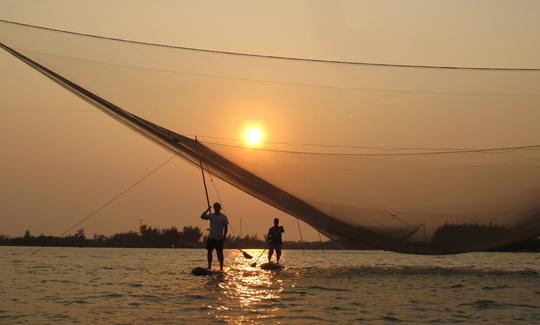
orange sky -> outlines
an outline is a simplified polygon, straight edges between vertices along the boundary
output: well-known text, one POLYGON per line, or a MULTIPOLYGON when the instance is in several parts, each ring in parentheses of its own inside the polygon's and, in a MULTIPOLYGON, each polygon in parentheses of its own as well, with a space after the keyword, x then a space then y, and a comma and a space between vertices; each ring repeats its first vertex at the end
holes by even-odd
MULTIPOLYGON (((10 20, 101 35, 159 43, 242 52, 388 63, 483 66, 540 67, 540 47, 537 15, 540 5, 537 1, 520 1, 519 6, 513 1, 409 1, 405 4, 392 1, 273 1, 267 3, 194 1, 179 3, 175 1, 135 1, 49 2, 16 0, 0 2, 0 18, 10 20)), ((6 53, 0 53, 0 108, 47 109, 71 109, 85 112, 0 110, 0 143, 3 150, 0 172, 1 185, 0 234, 18 235, 28 229, 35 233, 59 233, 168 158, 170 154, 104 115, 35 72, 6 53)), ((177 159, 84 225, 88 233, 108 233, 136 229, 141 217, 149 225, 163 226, 192 224, 207 227, 197 218, 206 203, 198 170, 177 159)), ((299 238, 295 220, 257 201, 221 182, 216 182, 236 235, 242 218, 243 232, 263 234, 276 216, 281 216, 290 240, 299 238)), ((303 236, 309 240, 317 239, 317 233, 303 224, 303 236)), ((245 107, 265 104, 249 102, 245 107)), ((515 127, 515 133, 528 129, 515 127)), ((268 116, 263 123, 273 124, 268 116)), ((247 119, 261 118, 254 115, 247 119)))

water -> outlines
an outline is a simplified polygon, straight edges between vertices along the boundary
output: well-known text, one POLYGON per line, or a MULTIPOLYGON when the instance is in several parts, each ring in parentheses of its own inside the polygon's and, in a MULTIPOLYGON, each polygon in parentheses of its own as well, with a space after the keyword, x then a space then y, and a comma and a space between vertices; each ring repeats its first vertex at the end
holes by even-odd
MULTIPOLYGON (((0 323, 12 324, 77 323, 135 324, 232 323, 344 323, 387 324, 400 322, 419 323, 517 323, 531 324, 540 322, 540 254, 479 253, 450 256, 414 256, 375 251, 307 251, 286 251, 284 257, 285 270, 265 271, 248 266, 252 261, 245 260, 238 251, 228 250, 226 254, 229 269, 224 276, 196 277, 190 274, 191 267, 205 265, 204 250, 169 249, 47 248, 32 257, 28 256, 35 248, 13 247, 0 247, 0 323)), ((252 254, 256 256, 260 251, 253 249, 252 254)))

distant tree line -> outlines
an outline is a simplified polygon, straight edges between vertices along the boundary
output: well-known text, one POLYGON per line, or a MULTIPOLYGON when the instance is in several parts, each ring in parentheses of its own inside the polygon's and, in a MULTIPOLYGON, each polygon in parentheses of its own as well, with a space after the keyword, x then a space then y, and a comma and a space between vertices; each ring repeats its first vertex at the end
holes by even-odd
MULTIPOLYGON (((74 247, 110 247, 133 248, 204 248, 207 237, 198 226, 184 226, 181 230, 176 227, 162 228, 152 227, 144 224, 140 226, 139 232, 131 231, 122 233, 118 233, 108 236, 100 234, 95 234, 91 237, 87 236, 82 228, 73 234, 62 237, 46 235, 41 234, 37 236, 32 235, 28 229, 23 236, 10 238, 4 235, 0 235, 0 245, 21 246, 51 246, 74 247)), ((225 247, 232 248, 238 247, 245 248, 267 248, 266 239, 259 239, 257 235, 248 235, 242 237, 229 235, 225 243, 225 247)), ((337 249, 338 247, 331 242, 325 241, 307 242, 289 241, 285 241, 283 246, 289 249, 337 249)))
MULTIPOLYGON (((73 234, 62 237, 43 235, 33 236, 28 229, 21 237, 10 237, 0 234, 0 245, 19 246, 51 246, 74 247, 110 247, 133 248, 205 248, 206 237, 198 226, 184 226, 181 230, 176 227, 162 228, 153 227, 146 225, 141 225, 139 232, 132 231, 114 234, 109 236, 99 234, 95 234, 91 237, 86 236, 84 229, 80 229, 73 234)), ((454 243, 462 245, 465 240, 471 244, 499 236, 504 236, 506 231, 503 227, 491 224, 487 225, 469 224, 445 224, 436 230, 431 242, 448 245, 454 243)), ((266 238, 260 239, 257 235, 235 236, 229 235, 225 243, 225 248, 267 248, 266 238)), ((285 241, 283 247, 287 249, 325 250, 341 249, 339 245, 332 241, 315 241, 311 242, 291 241, 285 241)), ((515 252, 521 251, 534 252, 540 252, 540 239, 536 237, 531 239, 489 250, 515 252)), ((363 248, 360 246, 355 249, 370 249, 367 247, 363 248)))
POLYGON ((91 237, 86 236, 84 229, 79 229, 76 233, 61 237, 46 235, 33 236, 28 229, 22 237, 10 238, 6 236, 0 235, 0 245, 29 246, 57 246, 80 247, 138 247, 159 248, 182 247, 199 247, 202 235, 201 228, 188 226, 180 230, 175 227, 160 229, 142 225, 139 232, 130 231, 123 233, 117 233, 110 236, 99 234, 95 234, 91 237))
POLYGON ((507 229, 499 225, 491 223, 487 224, 469 223, 453 224, 449 223, 445 223, 434 232, 432 240, 435 243, 441 243, 447 245, 457 244, 462 245, 466 242, 469 244, 481 243, 486 241, 503 237, 507 234, 507 229))
MULTIPOLYGON (((508 230, 503 226, 492 223, 487 224, 469 223, 454 224, 446 223, 437 229, 433 235, 432 242, 436 245, 438 244, 448 246, 454 245, 459 246, 468 245, 472 247, 479 244, 491 241, 496 241, 509 235, 508 230)), ((517 252, 535 252, 540 251, 540 237, 535 237, 523 241, 491 249, 488 251, 517 252)))

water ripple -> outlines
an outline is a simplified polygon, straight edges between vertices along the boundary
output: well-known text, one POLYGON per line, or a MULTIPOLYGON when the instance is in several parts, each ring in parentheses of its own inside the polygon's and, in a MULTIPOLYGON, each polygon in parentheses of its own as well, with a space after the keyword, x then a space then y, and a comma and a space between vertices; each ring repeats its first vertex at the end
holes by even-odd
MULTIPOLYGON (((403 255, 381 252, 309 252, 285 251, 284 260, 288 267, 278 272, 269 272, 253 267, 237 251, 227 251, 227 272, 218 276, 194 277, 189 272, 192 267, 205 264, 204 250, 87 249, 51 248, 43 251, 43 256, 29 257, 30 248, 0 247, 0 256, 7 267, 0 268, 0 322, 10 323, 23 322, 35 324, 50 323, 105 323, 109 324, 244 323, 361 323, 373 324, 396 323, 510 323, 537 324, 540 313, 538 282, 540 269, 540 260, 526 254, 504 254, 484 253, 434 257, 403 255)), ((250 254, 259 254, 261 250, 250 250, 250 254)))

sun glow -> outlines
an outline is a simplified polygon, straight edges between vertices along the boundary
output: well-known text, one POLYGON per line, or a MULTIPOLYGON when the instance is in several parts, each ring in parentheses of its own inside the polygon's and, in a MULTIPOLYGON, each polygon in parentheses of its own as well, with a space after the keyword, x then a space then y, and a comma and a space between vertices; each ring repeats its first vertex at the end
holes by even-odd
POLYGON ((244 138, 247 146, 254 147, 258 147, 262 145, 264 138, 263 132, 261 127, 257 126, 252 126, 245 129, 244 138))

